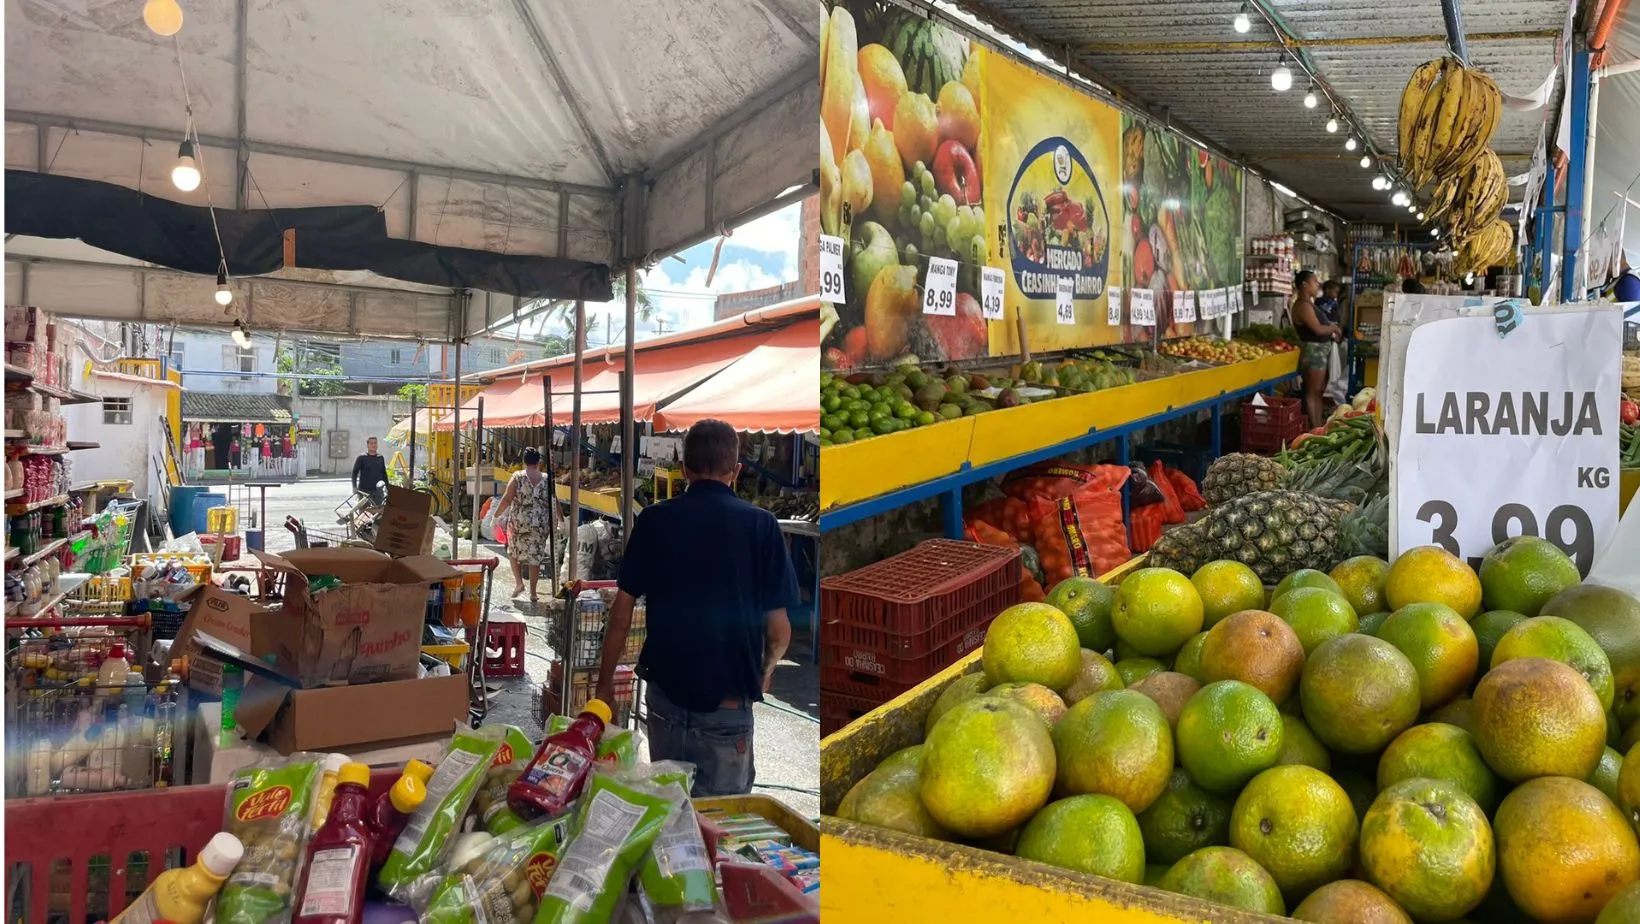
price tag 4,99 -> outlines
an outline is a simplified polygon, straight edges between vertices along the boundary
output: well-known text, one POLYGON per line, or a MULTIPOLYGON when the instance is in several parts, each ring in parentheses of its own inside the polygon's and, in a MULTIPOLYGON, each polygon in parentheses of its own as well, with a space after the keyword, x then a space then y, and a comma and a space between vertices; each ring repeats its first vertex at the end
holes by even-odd
POLYGON ((982 316, 987 320, 1000 320, 1003 316, 1005 277, 1003 270, 993 267, 982 267, 982 287, 981 300, 982 316))
POLYGON ((922 310, 924 314, 946 316, 954 316, 956 312, 955 298, 956 292, 957 263, 951 259, 936 257, 929 257, 924 283, 922 310))
POLYGON ((1176 323, 1194 323, 1197 319, 1197 293, 1192 291, 1176 291, 1174 295, 1174 319, 1176 323))
POLYGON ((820 288, 820 295, 822 302, 841 303, 845 302, 844 279, 844 243, 841 238, 829 235, 821 235, 819 240, 820 288))
POLYGON ((1075 325, 1075 276, 1058 276, 1056 282, 1056 320, 1059 325, 1075 325))
POLYGON ((1155 291, 1151 289, 1134 288, 1130 294, 1130 313, 1131 323, 1136 326, 1154 327, 1156 323, 1155 308, 1155 291))
POLYGON ((1122 322, 1122 311, 1123 289, 1118 286, 1109 286, 1107 290, 1108 301, 1107 306, 1107 323, 1112 326, 1120 326, 1122 322))

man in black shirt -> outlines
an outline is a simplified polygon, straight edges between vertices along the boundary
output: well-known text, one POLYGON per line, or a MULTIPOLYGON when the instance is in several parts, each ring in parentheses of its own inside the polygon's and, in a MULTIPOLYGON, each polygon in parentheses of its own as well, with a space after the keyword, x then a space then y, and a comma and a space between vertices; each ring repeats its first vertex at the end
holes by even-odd
POLYGON ((351 480, 354 491, 375 494, 378 484, 387 481, 386 460, 378 454, 378 443, 376 437, 369 437, 367 441, 367 452, 358 456, 353 467, 351 480))
POLYGON ((703 420, 691 427, 683 441, 683 468, 690 485, 683 495, 643 510, 627 542, 618 580, 618 591, 604 635, 598 696, 611 701, 615 668, 626 642, 635 601, 646 597, 647 635, 637 670, 646 682, 650 760, 681 759, 696 765, 693 796, 716 796, 749 793, 754 777, 752 702, 761 700, 791 639, 787 610, 798 603, 796 576, 774 514, 736 498, 733 488, 739 469, 739 435, 723 421, 703 420))

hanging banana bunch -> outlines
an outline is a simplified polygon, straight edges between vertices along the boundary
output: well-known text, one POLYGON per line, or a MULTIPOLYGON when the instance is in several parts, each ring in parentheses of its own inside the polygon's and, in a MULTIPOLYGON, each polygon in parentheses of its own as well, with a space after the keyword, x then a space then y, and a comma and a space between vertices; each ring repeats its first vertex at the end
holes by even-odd
POLYGON ((1513 230, 1509 223, 1500 218, 1493 220, 1476 232, 1464 239, 1457 255, 1455 269, 1459 274, 1482 273, 1489 267, 1507 263, 1511 256, 1514 240, 1513 230))
POLYGON ((1486 150, 1466 168, 1441 178, 1434 187, 1427 219, 1433 222, 1445 218, 1452 234, 1460 239, 1468 237, 1498 217, 1507 199, 1507 176, 1499 157, 1494 151, 1486 150))
POLYGON ((1487 146, 1502 117, 1502 96, 1491 77, 1465 66, 1451 56, 1427 62, 1416 69, 1403 92, 1399 116, 1399 156, 1402 169, 1415 188, 1421 188, 1439 178, 1447 177, 1469 166, 1487 146))

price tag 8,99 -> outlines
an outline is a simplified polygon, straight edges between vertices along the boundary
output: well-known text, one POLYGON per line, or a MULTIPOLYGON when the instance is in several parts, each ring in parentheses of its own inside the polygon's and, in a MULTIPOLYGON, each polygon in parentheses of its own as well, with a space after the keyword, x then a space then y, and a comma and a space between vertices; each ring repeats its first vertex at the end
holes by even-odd
POLYGON ((1075 325, 1075 276, 1058 276, 1056 282, 1056 320, 1059 325, 1075 325))
POLYGON ((1155 308, 1155 293, 1153 289, 1134 288, 1130 294, 1130 313, 1131 323, 1136 326, 1154 327, 1156 323, 1155 308))
POLYGON ((956 292, 957 263, 951 259, 936 257, 929 257, 924 283, 922 310, 924 314, 947 316, 954 316, 956 312, 955 300, 956 292))
POLYGON ((1123 288, 1118 286, 1109 286, 1107 290, 1108 299, 1107 306, 1107 323, 1112 326, 1120 326, 1122 322, 1122 314, 1123 288))
POLYGON ((1003 270, 993 267, 982 267, 982 285, 981 302, 982 316, 987 320, 1000 320, 1003 316, 1005 277, 1003 270))
POLYGON ((1192 291, 1175 291, 1174 296, 1174 319, 1176 323, 1191 323, 1197 321, 1197 293, 1192 291))
POLYGON ((821 235, 819 240, 820 294, 822 302, 841 303, 845 302, 844 281, 844 243, 841 238, 829 235, 821 235))

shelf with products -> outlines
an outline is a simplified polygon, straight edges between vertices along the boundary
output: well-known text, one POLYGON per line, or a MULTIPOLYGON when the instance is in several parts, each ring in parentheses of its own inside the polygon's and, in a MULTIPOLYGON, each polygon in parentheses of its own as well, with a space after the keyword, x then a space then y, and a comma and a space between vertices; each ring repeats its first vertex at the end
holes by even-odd
MULTIPOLYGON (((22 628, 31 628, 32 617, 24 617, 16 612, 17 606, 13 605, 5 607, 4 616, 7 629, 22 628), (19 621, 14 624, 12 620, 19 621)), ((62 603, 71 591, 66 589, 58 591, 45 599, 36 612, 43 614, 62 603)))
MULTIPOLYGON (((820 529, 824 532, 930 498, 944 497, 946 533, 952 538, 961 538, 961 488, 1008 471, 1108 441, 1121 440, 1120 459, 1129 433, 1208 410, 1217 424, 1222 405, 1286 381, 1297 372, 1297 352, 1284 352, 1249 361, 1179 373, 1133 383, 955 419, 822 449, 820 529)), ((1213 455, 1218 453, 1218 426, 1213 427, 1213 455)))
POLYGON ((69 536, 50 541, 34 552, 18 560, 17 564, 18 568, 25 568, 39 561, 56 552, 70 541, 69 536))
MULTIPOLYGON (((66 504, 70 500, 68 493, 25 504, 8 504, 8 515, 14 515, 23 514, 45 508, 66 504)), ((7 492, 7 499, 11 499, 11 493, 7 492)))

